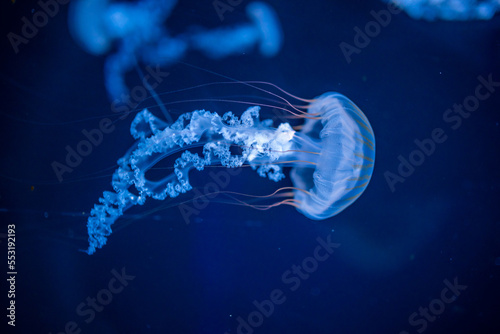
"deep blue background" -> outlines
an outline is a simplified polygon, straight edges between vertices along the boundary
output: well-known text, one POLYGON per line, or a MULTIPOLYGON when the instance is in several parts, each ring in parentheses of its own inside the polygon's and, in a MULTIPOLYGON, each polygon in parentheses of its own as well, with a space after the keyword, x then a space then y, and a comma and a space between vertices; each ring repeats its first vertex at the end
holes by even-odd
MULTIPOLYGON (((386 8, 380 1, 270 1, 282 21, 285 43, 278 57, 265 59, 254 52, 217 61, 189 52, 185 62, 238 79, 269 81, 301 97, 311 98, 334 89, 354 100, 369 118, 377 139, 377 159, 372 181, 364 194, 348 209, 327 221, 313 223, 290 206, 264 211, 213 202, 187 225, 176 207, 152 200, 117 222, 108 244, 91 257, 77 250, 86 247, 86 215, 104 190, 108 190, 116 161, 134 142, 128 131, 132 117, 116 123, 117 129, 59 184, 50 163, 64 160, 66 144, 74 147, 83 137, 80 131, 97 127, 102 116, 112 114, 103 82, 104 58, 88 55, 76 45, 67 30, 67 6, 15 55, 6 37, 2 37, 0 163, 1 253, 6 254, 6 224, 17 224, 17 324, 15 333, 60 333, 69 321, 75 321, 83 333, 236 333, 238 315, 246 318, 255 309, 251 301, 268 299, 272 289, 283 289, 287 299, 254 333, 384 333, 417 332, 408 322, 408 316, 441 295, 445 278, 469 286, 424 332, 428 333, 498 333, 500 266, 494 264, 500 255, 499 178, 500 91, 484 102, 456 131, 442 120, 443 112, 473 93, 480 75, 500 80, 500 16, 488 22, 459 23, 414 21, 403 13, 392 17, 392 22, 348 65, 338 47, 341 42, 353 43, 355 25, 361 28, 373 19, 369 12, 386 8), (443 128, 449 138, 392 193, 384 178, 385 171, 397 172, 399 154, 406 157, 416 148, 413 140, 427 138, 436 127, 443 128), (281 280, 281 274, 313 253, 317 237, 328 237, 342 246, 293 292, 281 280), (135 277, 89 325, 74 309, 89 296, 95 296, 112 278, 111 269, 122 270, 135 277)), ((180 1, 167 25, 175 32, 182 32, 194 23, 213 28, 245 21, 244 1, 221 23, 210 1, 180 1)), ((163 84, 157 89, 159 93, 225 79, 183 64, 176 64, 163 84)), ((247 170, 230 180, 229 190, 263 195, 291 183, 288 177, 278 185, 247 170)), ((19 0, 2 4, 2 35, 21 30, 21 18, 38 6, 19 0)), ((199 107, 225 113, 227 105, 214 103, 199 105, 176 106, 186 112, 199 107)), ((211 86, 185 98, 211 96, 211 86)), ((2 310, 6 305, 6 279, 2 279, 2 310)), ((130 87, 139 82, 136 72, 127 77, 130 87)), ((5 255, 0 255, 2 271, 7 272, 5 255)), ((203 187, 203 175, 195 179, 196 186, 203 187)))

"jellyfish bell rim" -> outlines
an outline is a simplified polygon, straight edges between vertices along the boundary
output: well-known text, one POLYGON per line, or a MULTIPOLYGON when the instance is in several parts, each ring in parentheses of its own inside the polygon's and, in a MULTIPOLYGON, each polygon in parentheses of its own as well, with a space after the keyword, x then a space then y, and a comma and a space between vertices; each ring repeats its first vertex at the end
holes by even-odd
POLYGON ((68 22, 70 33, 75 41, 87 52, 93 55, 102 55, 108 52, 111 47, 113 38, 106 32, 105 13, 110 2, 106 0, 72 0, 69 7, 68 22))

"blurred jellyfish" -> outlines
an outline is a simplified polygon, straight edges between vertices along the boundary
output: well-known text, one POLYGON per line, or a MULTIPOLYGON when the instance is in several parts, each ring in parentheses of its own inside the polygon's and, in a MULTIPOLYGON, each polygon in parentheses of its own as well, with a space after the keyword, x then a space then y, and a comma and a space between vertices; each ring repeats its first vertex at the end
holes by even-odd
POLYGON ((293 206, 308 218, 315 220, 322 220, 336 215, 354 202, 366 189, 373 171, 375 159, 375 138, 368 119, 351 100, 339 93, 326 93, 313 100, 301 100, 309 103, 308 107, 295 107, 287 101, 292 110, 288 110, 294 117, 307 119, 299 132, 295 131, 289 123, 281 123, 275 128, 271 119, 259 120, 260 106, 251 106, 239 118, 231 112, 220 115, 211 111, 198 110, 181 115, 175 123, 169 125, 145 109, 136 116, 131 126, 131 134, 137 141, 118 162, 119 167, 114 174, 112 180, 113 192, 106 191, 92 210, 87 222, 89 240, 88 255, 103 246, 111 232, 111 225, 131 206, 144 204, 148 197, 160 200, 176 197, 193 189, 188 178, 191 170, 201 171, 210 166, 222 166, 228 168, 249 166, 261 176, 277 182, 284 178, 283 167, 292 167, 291 178, 294 186, 281 188, 264 198, 278 200, 271 204, 250 206, 263 210, 284 204, 293 206), (175 154, 180 155, 173 164, 173 172, 156 181, 145 176, 156 164, 175 154), (202 147, 202 156, 189 150, 202 147), (230 148, 237 146, 242 153, 234 153, 230 148))
POLYGON ((208 57, 217 58, 221 58, 232 54, 244 52, 257 45, 262 56, 271 57, 277 54, 281 46, 281 30, 279 25, 279 21, 275 13, 267 4, 259 2, 252 2, 246 8, 246 13, 252 22, 233 28, 221 29, 196 33, 191 36, 192 47, 206 53, 208 57))
POLYGON ((500 8, 500 0, 385 0, 383 1, 393 3, 407 12, 409 16, 415 19, 436 20, 454 20, 458 21, 469 20, 486 20, 491 19, 500 8))
POLYGON ((273 9, 263 2, 252 2, 247 6, 246 11, 250 22, 231 27, 209 30, 200 28, 175 36, 170 35, 164 24, 176 4, 176 0, 143 0, 136 2, 111 2, 107 0, 73 0, 70 5, 69 26, 72 34, 84 50, 94 55, 105 55, 116 45, 117 51, 106 58, 105 71, 105 83, 111 100, 122 99, 128 91, 125 81, 125 74, 136 66, 139 62, 167 66, 181 59, 189 49, 197 50, 212 58, 220 58, 245 52, 257 46, 264 57, 274 56, 280 49, 282 40, 280 23, 273 9))

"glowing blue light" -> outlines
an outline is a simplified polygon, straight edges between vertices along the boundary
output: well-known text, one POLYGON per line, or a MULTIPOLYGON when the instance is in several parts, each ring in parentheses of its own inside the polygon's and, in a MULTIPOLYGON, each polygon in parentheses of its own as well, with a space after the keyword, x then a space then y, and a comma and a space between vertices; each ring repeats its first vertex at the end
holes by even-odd
POLYGON ((69 19, 70 32, 84 50, 95 55, 105 55, 114 47, 118 50, 107 57, 105 68, 105 83, 111 100, 123 99, 128 91, 124 75, 140 62, 163 66, 167 66, 181 59, 188 50, 197 50, 212 58, 220 58, 247 52, 257 46, 264 57, 274 56, 281 49, 282 37, 280 23, 273 9, 264 3, 258 2, 249 3, 246 9, 249 22, 232 27, 227 27, 210 30, 199 28, 173 37, 164 25, 165 20, 169 17, 176 3, 174 0, 143 0, 136 2, 110 2, 106 0, 73 0, 71 4, 69 19))
POLYGON ((189 179, 189 171, 194 170, 202 171, 206 166, 218 165, 233 169, 248 163, 261 176, 274 181, 284 178, 283 167, 292 167, 291 178, 294 184, 293 198, 282 202, 294 206, 307 217, 317 220, 325 219, 336 215, 356 200, 366 188, 373 172, 375 157, 375 141, 372 129, 366 117, 352 101, 339 93, 326 93, 314 100, 302 117, 307 118, 300 132, 296 132, 288 123, 282 123, 274 129, 272 120, 259 120, 260 107, 254 106, 247 109, 239 119, 229 111, 222 116, 202 109, 181 115, 176 122, 170 125, 156 117, 146 109, 137 114, 131 126, 131 134, 137 141, 118 162, 119 167, 115 172, 112 180, 113 192, 106 191, 91 211, 87 224, 89 236, 89 254, 102 247, 111 233, 111 225, 131 206, 144 204, 148 197, 160 200, 175 197, 192 189, 189 179), (175 160, 173 172, 158 180, 149 180, 145 174, 160 161, 180 151, 182 155, 175 160), (188 150, 196 147, 203 147, 202 157, 188 150), (241 154, 231 153, 230 146, 241 147, 241 154))
POLYGON ((500 8, 500 1, 496 0, 385 0, 383 1, 393 3, 407 12, 409 16, 415 19, 436 20, 454 20, 458 21, 469 20, 486 20, 491 19, 500 8))

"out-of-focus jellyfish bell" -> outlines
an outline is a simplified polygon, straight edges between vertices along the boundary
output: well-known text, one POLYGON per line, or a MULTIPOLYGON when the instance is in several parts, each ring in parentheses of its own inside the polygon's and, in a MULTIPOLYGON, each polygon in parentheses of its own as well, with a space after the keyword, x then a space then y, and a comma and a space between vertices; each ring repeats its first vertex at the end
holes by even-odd
POLYGON ((500 0, 411 0, 382 0, 385 2, 390 2, 401 8, 407 12, 409 16, 415 19, 423 19, 431 21, 436 20, 463 21, 468 20, 490 20, 500 8, 500 0))
POLYGON ((105 15, 108 5, 108 1, 104 0, 90 0, 86 1, 72 1, 69 10, 69 25, 70 31, 74 39, 79 42, 80 46, 86 51, 92 54, 97 55, 106 54, 109 50, 113 39, 107 30, 106 18, 105 15))
POLYGON ((375 140, 373 131, 367 118, 362 112, 350 99, 339 93, 326 93, 315 99, 308 110, 309 114, 316 116, 306 120, 301 132, 295 135, 301 139, 296 140, 296 160, 303 161, 314 161, 314 164, 305 164, 292 168, 291 178, 297 190, 294 197, 298 204, 297 209, 309 218, 317 220, 325 219, 334 216, 351 204, 362 194, 370 181, 374 166, 375 158, 375 140), (316 159, 312 160, 312 152, 317 152, 316 159))
POLYGON ((258 30, 260 37, 259 49, 261 54, 267 57, 271 57, 277 54, 281 47, 282 41, 282 34, 278 18, 273 10, 267 5, 261 2, 251 2, 246 9, 247 14, 253 21, 258 30))
POLYGON ((242 53, 257 45, 261 54, 267 57, 271 57, 277 54, 281 47, 282 41, 282 33, 279 21, 277 16, 273 9, 268 5, 262 2, 252 2, 247 5, 246 10, 250 23, 239 25, 235 27, 198 32, 192 35, 191 40, 193 48, 198 49, 213 58, 220 58, 237 53, 242 53))
POLYGON ((81 46, 86 51, 95 55, 101 55, 107 53, 110 49, 114 41, 118 39, 125 39, 130 35, 137 35, 134 39, 138 40, 147 41, 156 38, 160 33, 159 28, 163 22, 170 13, 176 3, 176 0, 166 0, 162 1, 154 0, 144 0, 136 3, 118 2, 112 2, 105 0, 73 0, 70 6, 68 23, 72 36, 81 46))

